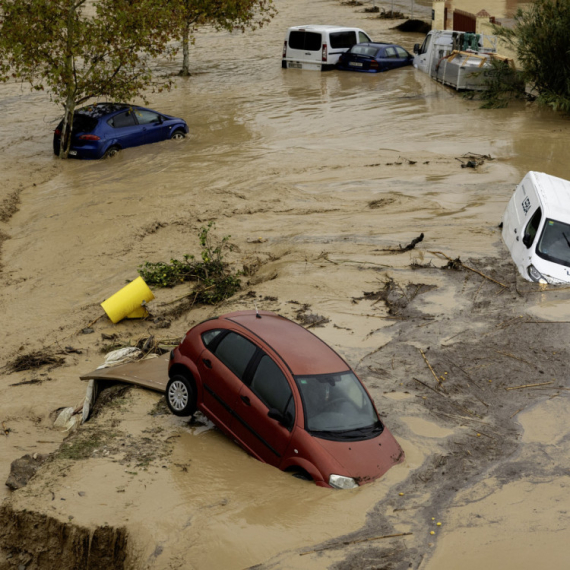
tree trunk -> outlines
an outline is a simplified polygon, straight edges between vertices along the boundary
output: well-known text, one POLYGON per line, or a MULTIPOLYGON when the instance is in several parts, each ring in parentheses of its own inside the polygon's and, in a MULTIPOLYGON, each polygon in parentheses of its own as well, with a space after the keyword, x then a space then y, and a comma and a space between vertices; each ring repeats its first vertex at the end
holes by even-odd
POLYGON ((75 106, 75 99, 69 94, 64 109, 64 118, 61 135, 59 157, 63 159, 68 158, 68 156, 71 144, 71 138, 75 106))
POLYGON ((67 95, 64 107, 64 118, 60 141, 59 158, 64 159, 68 157, 71 143, 71 133, 73 125, 73 118, 75 106, 75 83, 73 75, 73 46, 75 17, 76 11, 75 0, 68 0, 67 37, 67 48, 65 58, 65 80, 67 88, 67 95))
POLYGON ((182 42, 183 56, 183 62, 182 69, 180 72, 180 76, 187 77, 191 75, 189 69, 189 46, 190 26, 186 23, 184 30, 182 42))

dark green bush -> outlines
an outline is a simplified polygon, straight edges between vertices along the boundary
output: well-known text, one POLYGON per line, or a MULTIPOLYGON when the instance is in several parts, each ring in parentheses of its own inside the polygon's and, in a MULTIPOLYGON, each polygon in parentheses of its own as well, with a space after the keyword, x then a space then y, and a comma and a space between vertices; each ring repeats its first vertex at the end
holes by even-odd
POLYGON ((496 26, 495 33, 513 46, 522 67, 522 78, 537 95, 538 102, 559 111, 570 112, 570 0, 536 0, 523 10, 519 9, 515 17, 515 25, 512 29, 496 26))

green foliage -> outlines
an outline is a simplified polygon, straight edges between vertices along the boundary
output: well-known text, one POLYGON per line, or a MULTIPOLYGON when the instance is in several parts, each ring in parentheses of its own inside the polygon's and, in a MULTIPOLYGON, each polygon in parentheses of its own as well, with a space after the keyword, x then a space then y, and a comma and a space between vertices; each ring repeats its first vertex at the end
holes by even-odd
POLYGON ((502 108, 507 107, 510 101, 517 99, 521 100, 526 98, 524 79, 521 72, 512 67, 506 61, 491 59, 491 69, 486 70, 485 82, 487 89, 479 93, 479 98, 483 101, 482 108, 502 108))
POLYGON ((54 102, 63 104, 65 111, 64 140, 69 140, 75 107, 92 98, 106 98, 125 102, 138 95, 143 97, 149 86, 159 90, 170 86, 168 80, 153 84, 151 64, 152 59, 160 55, 175 55, 168 43, 171 37, 170 15, 161 0, 0 0, 0 81, 15 80, 29 83, 34 90, 48 90, 54 102))
POLYGON ((229 269, 228 264, 224 259, 224 253, 232 248, 228 241, 231 236, 225 236, 216 246, 211 242, 210 231, 214 226, 214 222, 209 222, 207 227, 202 227, 198 235, 200 244, 202 248, 200 259, 196 260, 194 256, 188 254, 184 255, 183 260, 171 259, 170 263, 160 262, 146 262, 138 268, 138 272, 147 284, 157 287, 172 287, 180 283, 188 281, 197 281, 193 294, 195 303, 210 304, 216 304, 231 296, 241 288, 239 273, 232 273, 229 269))
POLYGON ((270 21, 274 16, 276 11, 273 5, 273 0, 165 0, 169 11, 172 15, 172 26, 176 31, 176 35, 181 39, 184 57, 182 75, 189 75, 189 44, 194 43, 196 30, 200 27, 206 25, 211 25, 217 30, 233 31, 237 29, 243 32, 247 29, 257 29, 270 21))
POLYGON ((512 29, 495 27, 495 33, 512 45, 523 68, 523 78, 538 94, 538 102, 559 111, 570 112, 570 55, 569 42, 570 18, 570 0, 537 0, 523 10, 519 9, 515 17, 515 25, 512 29))

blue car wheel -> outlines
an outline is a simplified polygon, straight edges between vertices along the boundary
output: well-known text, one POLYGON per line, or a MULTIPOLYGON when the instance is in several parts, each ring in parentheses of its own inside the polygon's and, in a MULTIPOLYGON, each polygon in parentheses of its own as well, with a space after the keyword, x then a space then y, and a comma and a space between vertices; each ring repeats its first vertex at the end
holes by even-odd
POLYGON ((104 153, 102 158, 110 158, 116 155, 120 151, 120 147, 116 145, 112 145, 114 146, 109 147, 105 153, 104 153))
POLYGON ((186 137, 186 133, 181 129, 178 129, 172 134, 171 139, 174 140, 181 140, 185 138, 186 137))

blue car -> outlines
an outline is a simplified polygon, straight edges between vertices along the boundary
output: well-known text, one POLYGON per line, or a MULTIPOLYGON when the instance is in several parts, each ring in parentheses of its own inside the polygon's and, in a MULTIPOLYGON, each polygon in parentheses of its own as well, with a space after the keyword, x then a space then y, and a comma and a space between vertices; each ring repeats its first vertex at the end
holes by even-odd
MULTIPOLYGON (((69 157, 88 159, 98 159, 112 156, 122 149, 162 141, 168 139, 181 139, 185 137, 189 130, 186 122, 182 119, 170 116, 138 106, 114 103, 101 103, 81 108, 75 111, 72 131, 72 135, 69 157)), ((54 131, 53 148, 55 154, 59 156, 63 120, 54 131)))
POLYGON ((341 55, 337 67, 342 70, 375 73, 413 64, 413 56, 400 46, 394 44, 380 43, 371 43, 362 43, 352 46, 350 50, 341 55))

